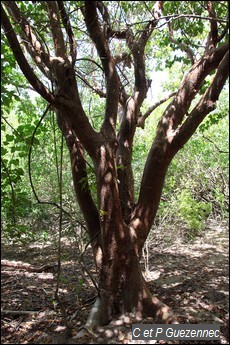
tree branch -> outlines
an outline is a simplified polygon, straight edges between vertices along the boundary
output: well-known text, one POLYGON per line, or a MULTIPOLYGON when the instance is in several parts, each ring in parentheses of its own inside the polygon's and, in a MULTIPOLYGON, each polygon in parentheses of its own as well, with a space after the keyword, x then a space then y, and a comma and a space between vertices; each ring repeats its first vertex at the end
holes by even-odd
POLYGON ((93 90, 93 92, 94 92, 102 98, 106 98, 106 93, 105 93, 100 89, 92 86, 81 73, 80 71, 76 71, 76 76, 84 82, 89 88, 93 90))
POLYGON ((228 23, 229 21, 227 19, 217 18, 203 16, 190 14, 179 14, 174 15, 170 15, 162 16, 161 19, 166 19, 173 20, 183 18, 191 18, 203 20, 214 21, 219 22, 223 22, 228 23))
POLYGON ((65 61, 67 58, 67 54, 65 45, 63 35, 61 28, 59 12, 57 4, 55 1, 46 1, 46 2, 48 9, 50 21, 51 29, 52 34, 53 38, 55 52, 55 56, 63 58, 65 61))
POLYGON ((102 67, 102 66, 92 59, 88 58, 78 58, 80 59, 76 59, 76 61, 87 61, 91 62, 96 65, 99 69, 101 69, 102 72, 104 72, 103 68, 102 67))
POLYGON ((50 71, 49 54, 45 52, 45 51, 32 29, 30 24, 25 16, 21 12, 18 7, 15 1, 3 1, 3 2, 14 21, 20 25, 24 38, 23 42, 28 52, 36 64, 44 75, 49 79, 51 79, 50 71))
MULTIPOLYGON (((9 267, 13 267, 16 269, 22 269, 26 270, 30 272, 34 272, 38 273, 43 272, 49 270, 54 270, 56 269, 56 265, 54 264, 47 264, 37 267, 27 263, 18 262, 7 260, 1 260, 1 266, 9 267)), ((32 312, 27 312, 30 313, 32 312)), ((22 311, 21 313, 23 313, 22 311)), ((25 311, 24 313, 26 313, 25 311)))
POLYGON ((78 201, 85 218, 90 235, 91 239, 100 228, 99 223, 99 214, 96 206, 91 194, 90 188, 88 182, 88 178, 86 166, 86 162, 84 156, 84 150, 80 142, 76 139, 70 150, 72 164, 73 178, 78 201))
POLYGON ((14 128, 2 114, 2 118, 7 124, 15 133, 19 138, 27 144, 29 144, 29 141, 28 141, 14 128))
POLYGON ((228 32, 229 27, 229 23, 227 23, 223 30, 218 37, 217 40, 218 43, 223 39, 228 32))
POLYGON ((97 7, 101 14, 104 22, 103 23, 103 31, 105 35, 106 38, 113 38, 122 39, 126 39, 127 30, 123 30, 121 31, 117 30, 113 30, 112 27, 110 19, 110 16, 107 7, 105 6, 103 1, 97 1, 97 7))
POLYGON ((206 45, 206 51, 207 51, 216 47, 218 40, 218 32, 217 21, 216 21, 212 19, 216 18, 216 13, 214 7, 214 1, 207 1, 207 10, 209 14, 209 16, 212 20, 210 22, 210 30, 208 38, 206 45))
POLYGON ((29 179, 32 190, 33 193, 35 198, 39 204, 45 204, 52 205, 58 208, 59 210, 62 209, 62 212, 69 216, 71 218, 73 217, 59 205, 53 202, 51 202, 41 201, 38 196, 36 191, 32 180, 31 167, 31 158, 32 150, 34 139, 36 132, 42 121, 46 115, 50 108, 50 106, 49 104, 46 108, 46 109, 33 132, 31 139, 31 144, 29 149, 28 160, 28 165, 29 179))
POLYGON ((101 28, 99 24, 98 16, 96 10, 97 6, 97 2, 95 1, 85 1, 85 14, 84 12, 86 25, 90 36, 94 43, 97 49, 99 56, 101 60, 105 75, 107 79, 107 84, 111 74, 110 67, 114 66, 110 66, 111 56, 111 54, 108 43, 103 32, 102 32, 101 28))
POLYGON ((171 102, 166 109, 158 125, 158 129, 162 137, 170 143, 172 142, 173 138, 176 134, 178 127, 181 123, 190 106, 192 101, 201 88, 202 84, 205 79, 211 72, 217 68, 220 62, 225 54, 229 48, 229 43, 218 48, 212 50, 207 54, 206 54, 192 67, 184 78, 177 93, 171 102))
POLYGON ((134 67, 134 75, 135 79, 134 84, 134 95, 128 98, 124 93, 125 102, 122 102, 122 96, 120 102, 122 105, 124 114, 123 114, 118 135, 118 146, 116 154, 116 158, 117 166, 121 167, 117 170, 119 182, 119 192, 123 218, 128 225, 132 208, 134 204, 134 182, 132 164, 132 154, 133 138, 135 133, 138 117, 140 107, 146 96, 149 84, 146 78, 145 61, 144 53, 146 44, 153 31, 156 26, 161 14, 159 11, 163 3, 162 1, 157 1, 154 6, 153 11, 154 20, 148 22, 147 24, 139 34, 139 38, 135 40, 132 28, 128 26, 126 42, 133 55, 134 67))
MULTIPOLYGON (((90 88, 97 94, 102 98, 106 98, 106 93, 102 90, 95 86, 92 86, 87 80, 83 74, 78 69, 74 69, 76 70, 76 74, 78 78, 79 78, 90 88)), ((97 62, 92 59, 88 58, 80 58, 75 60, 77 61, 75 62, 80 61, 88 61, 94 64, 103 72, 104 72, 103 68, 97 62)))
POLYGON ((195 107, 193 109, 187 119, 179 129, 175 137, 172 142, 172 147, 176 147, 178 151, 189 139, 195 131, 199 125, 208 114, 215 109, 216 103, 222 90, 229 75, 229 51, 227 51, 220 63, 218 67, 215 75, 211 84, 195 107))
POLYGON ((40 313, 40 311, 19 311, 7 310, 1 309, 1 314, 14 315, 35 315, 40 313))
MULTIPOLYGON (((138 40, 136 40, 133 34, 131 26, 127 32, 127 43, 129 47, 132 52, 134 61, 135 86, 134 93, 135 91, 134 98, 136 103, 140 106, 145 98, 148 90, 148 82, 146 78, 145 63, 145 59, 144 55, 145 47, 153 31, 157 25, 159 19, 160 19, 162 12, 162 8, 164 1, 156 1, 154 5, 152 10, 154 19, 148 22, 141 32, 140 36, 138 40)), ((137 112, 135 115, 137 116, 137 112)))
POLYGON ((37 92, 47 101, 50 103, 54 103, 54 97, 50 92, 41 82, 34 73, 33 70, 29 64, 23 53, 19 43, 15 32, 7 16, 3 7, 1 5, 1 17, 2 25, 9 43, 10 47, 19 66, 22 72, 28 81, 32 86, 35 90, 37 92))
POLYGON ((215 143, 216 142, 213 142, 210 138, 206 137, 202 132, 202 137, 206 140, 210 142, 215 148, 219 153, 228 154, 229 154, 229 151, 224 151, 219 148, 215 143))
POLYGON ((97 12, 97 1, 85 1, 85 13, 84 13, 86 25, 90 36, 94 43, 96 47, 102 63, 106 79, 106 85, 107 91, 106 104, 105 119, 102 125, 101 132, 113 137, 115 135, 115 131, 117 116, 118 99, 119 95, 118 93, 119 89, 118 90, 119 79, 116 71, 114 58, 113 60, 106 37, 102 31, 99 22, 97 12))
POLYGON ((77 52, 77 48, 73 31, 71 25, 69 17, 65 9, 63 1, 57 1, 61 16, 63 24, 65 28, 67 34, 69 38, 70 48, 70 53, 72 60, 72 65, 74 65, 76 60, 77 52))
POLYGON ((175 95, 176 95, 177 91, 176 91, 172 93, 171 93, 167 96, 162 99, 154 104, 150 107, 149 108, 145 113, 145 114, 139 117, 138 120, 137 126, 143 128, 144 130, 145 121, 152 112, 159 106, 175 95))
POLYGON ((169 34, 171 42, 176 44, 180 47, 182 51, 185 51, 192 64, 192 66, 195 62, 195 57, 194 53, 190 47, 184 43, 178 40, 174 37, 174 34, 171 23, 169 22, 168 21, 169 33, 169 34))
MULTIPOLYGON (((172 14, 174 15, 169 15, 161 16, 160 20, 161 19, 162 20, 166 19, 162 24, 156 27, 157 30, 165 25, 167 25, 168 21, 170 21, 182 18, 191 18, 203 20, 212 21, 210 20, 216 21, 220 23, 229 23, 229 21, 228 19, 216 18, 212 18, 204 16, 199 15, 185 14, 172 14)), ((144 20, 146 21, 137 22, 129 24, 130 27, 137 25, 139 25, 145 23, 149 23, 149 20, 144 20)))
POLYGON ((137 233, 140 249, 146 239, 157 211, 161 196, 165 178, 169 164, 176 153, 188 140, 204 117, 212 110, 227 78, 228 54, 228 43, 226 45, 213 50, 200 59, 190 70, 182 82, 179 90, 172 101, 166 109, 158 125, 155 139, 149 152, 145 166, 141 183, 139 198, 131 217, 130 228, 134 227, 137 233), (216 75, 211 85, 183 125, 178 129, 192 101, 199 90, 205 77, 218 67, 216 75))
POLYGON ((65 138, 70 155, 73 181, 74 185, 74 189, 78 203, 87 225, 87 229, 84 227, 87 231, 90 237, 93 250, 97 265, 101 264, 100 263, 100 250, 101 246, 100 231, 100 226, 99 215, 98 210, 92 196, 90 188, 88 182, 88 176, 86 167, 85 152, 83 147, 78 139, 74 130, 68 118, 61 111, 56 111, 57 117, 57 122, 60 129, 62 133, 65 138))
POLYGON ((104 33, 106 37, 107 35, 107 31, 106 33, 107 29, 112 28, 111 27, 110 21, 110 17, 107 7, 105 6, 103 1, 97 1, 97 7, 99 10, 102 16, 104 23, 103 22, 104 29, 104 33), (106 27, 107 25, 107 28, 106 27))

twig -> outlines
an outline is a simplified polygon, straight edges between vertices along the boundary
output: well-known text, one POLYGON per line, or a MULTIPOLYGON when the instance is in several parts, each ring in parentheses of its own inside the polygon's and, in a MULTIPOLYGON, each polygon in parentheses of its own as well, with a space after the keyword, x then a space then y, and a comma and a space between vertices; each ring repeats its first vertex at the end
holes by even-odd
POLYGON ((13 283, 17 282, 17 279, 12 279, 14 280, 9 280, 5 282, 2 282, 1 285, 2 286, 13 283))
POLYGON ((88 275, 96 289, 98 294, 98 296, 100 296, 100 292, 98 287, 97 284, 92 276, 92 275, 88 269, 86 267, 84 263, 83 257, 85 253, 88 246, 92 241, 100 232, 99 230, 90 240, 86 245, 83 252, 82 252, 80 257, 79 262, 81 265, 82 271, 85 271, 88 275))
POLYGON ((99 89, 100 88, 95 88, 92 86, 90 84, 84 77, 79 74, 80 72, 81 71, 76 71, 76 76, 80 79, 90 88, 97 94, 102 98, 105 98, 106 97, 106 93, 99 89))
POLYGON ((61 137, 61 149, 60 166, 60 170, 58 171, 57 149, 56 142, 55 145, 55 152, 57 168, 57 172, 59 185, 59 195, 60 207, 59 222, 58 241, 58 249, 57 258, 58 264, 57 281, 55 295, 56 300, 59 302, 60 302, 59 293, 58 294, 60 282, 61 266, 61 245, 62 225, 62 215, 63 217, 62 208, 62 200, 63 202, 62 195, 62 189, 63 181, 62 177, 63 159, 63 147, 64 143, 63 138, 63 134, 61 137))
POLYGON ((81 309, 82 309, 93 304, 97 298, 97 296, 96 296, 89 298, 86 302, 85 304, 78 308, 77 308, 76 312, 72 315, 70 320, 72 321, 77 315, 81 309), (88 300, 88 304, 87 302, 88 300))
POLYGON ((63 196, 62 198, 63 178, 62 172, 63 168, 63 155, 64 141, 64 137, 62 133, 61 137, 60 158, 60 165, 58 168, 57 150, 56 141, 55 144, 55 152, 57 168, 58 181, 59 189, 59 201, 60 205, 59 222, 58 239, 57 260, 58 265, 57 268, 57 277, 55 294, 55 298, 58 303, 63 314, 65 325, 68 329, 72 327, 68 324, 67 318, 66 307, 63 303, 59 295, 59 291, 61 272, 61 246, 62 228, 63 208, 62 209, 63 196))
POLYGON ((145 113, 146 114, 141 115, 138 119, 138 121, 137 126, 143 128, 144 128, 146 118, 159 106, 175 95, 176 95, 177 91, 175 91, 166 96, 162 99, 159 101, 158 101, 150 107, 149 108, 145 113))
POLYGON ((221 22, 228 23, 229 23, 229 21, 228 19, 224 19, 211 17, 202 16, 189 14, 181 14, 179 15, 175 14, 177 15, 172 15, 162 16, 161 19, 166 19, 166 22, 163 21, 163 24, 162 24, 156 28, 158 29, 163 26, 169 21, 181 18, 191 18, 210 21, 215 21, 221 23, 221 22))
MULTIPOLYGON (((34 194, 35 198, 39 204, 46 204, 56 206, 60 211, 60 205, 54 202, 51 202, 41 201, 38 196, 36 191, 32 180, 31 169, 31 157, 33 144, 35 135, 37 130, 45 116, 49 110, 51 106, 50 103, 46 108, 45 112, 44 112, 32 134, 31 143, 29 151, 28 159, 28 163, 29 179, 33 194, 34 194)), ((71 218, 73 218, 72 217, 68 212, 63 209, 62 211, 71 218)))
POLYGON ((219 153, 229 154, 229 151, 224 151, 220 150, 218 146, 210 139, 203 134, 202 133, 203 138, 210 142, 211 143, 212 143, 219 153))
POLYGON ((80 61, 88 61, 93 63, 102 70, 103 74, 104 72, 104 71, 101 65, 92 59, 88 58, 79 58, 75 60, 77 61, 75 62, 80 61))
POLYGON ((17 332, 23 320, 23 315, 19 320, 17 324, 14 329, 15 332, 17 332))
MULTIPOLYGON (((229 20, 227 19, 217 18, 204 16, 189 14, 173 14, 175 15, 171 15, 161 16, 160 18, 161 22, 163 19, 169 20, 173 20, 181 18, 191 18, 203 20, 212 21, 222 22, 229 23, 229 20)), ((148 23, 149 21, 150 20, 145 20, 143 21, 137 22, 129 24, 131 26, 140 25, 138 24, 148 23)), ((166 20, 161 26, 165 25, 167 22, 166 20)), ((157 28, 159 28, 158 26, 157 28)))
POLYGON ((16 134, 19 138, 20 138, 27 144, 29 144, 27 140, 13 127, 3 115, 2 114, 2 118, 7 124, 16 134))

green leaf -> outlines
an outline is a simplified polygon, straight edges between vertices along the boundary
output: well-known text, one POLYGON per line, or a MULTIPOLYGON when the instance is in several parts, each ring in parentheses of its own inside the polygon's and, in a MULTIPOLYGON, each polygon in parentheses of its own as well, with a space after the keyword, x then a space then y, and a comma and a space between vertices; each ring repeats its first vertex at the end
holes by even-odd
POLYGON ((1 156, 4 156, 7 152, 6 148, 2 147, 1 148, 1 156))
POLYGON ((15 135, 12 135, 6 134, 6 141, 9 142, 13 141, 15 137, 13 136, 15 135))
POLYGON ((22 176, 23 174, 24 176, 24 170, 22 168, 18 168, 17 171, 18 175, 22 176))
POLYGON ((9 162, 9 164, 17 166, 19 165, 19 159, 11 159, 9 162))

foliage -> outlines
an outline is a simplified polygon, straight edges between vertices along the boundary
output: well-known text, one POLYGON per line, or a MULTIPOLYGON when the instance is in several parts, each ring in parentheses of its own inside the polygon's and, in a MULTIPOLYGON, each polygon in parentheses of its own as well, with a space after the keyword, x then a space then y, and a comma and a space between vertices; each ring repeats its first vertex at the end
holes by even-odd
MULTIPOLYGON (((52 228, 54 220, 57 217, 58 209, 53 206, 39 204, 33 195, 30 183, 28 171, 28 160, 32 137, 42 112, 45 108, 44 103, 38 98, 32 102, 26 98, 20 102, 12 101, 11 108, 9 115, 3 106, 2 129, 2 146, 1 150, 2 158, 2 222, 3 238, 16 241, 26 242, 29 240, 46 239, 48 233, 52 228), (23 125, 16 123, 23 121, 23 125)), ((60 148, 60 136, 54 136, 54 130, 58 131, 57 126, 53 121, 53 114, 49 114, 39 126, 33 139, 33 144, 31 158, 31 177, 37 194, 41 202, 58 202, 58 193, 56 159, 54 144, 56 140, 56 146, 60 148)), ((67 209, 72 207, 75 203, 74 195, 69 192, 71 176, 68 168, 63 172, 64 180, 63 186, 64 194, 64 204, 67 209)), ((68 152, 65 165, 68 166, 68 152)))
POLYGON ((205 225, 205 221, 211 212, 211 203, 206 203, 202 201, 198 201, 193 198, 191 192, 187 190, 183 190, 179 195, 177 200, 178 208, 178 214, 180 218, 184 221, 191 231, 190 232, 190 236, 198 234, 200 230, 204 229, 205 225))

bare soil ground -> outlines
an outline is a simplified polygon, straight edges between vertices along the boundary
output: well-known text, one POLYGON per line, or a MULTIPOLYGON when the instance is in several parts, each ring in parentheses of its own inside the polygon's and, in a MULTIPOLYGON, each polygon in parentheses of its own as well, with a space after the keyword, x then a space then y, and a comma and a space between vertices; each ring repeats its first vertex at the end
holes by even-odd
MULTIPOLYGON (((96 295, 96 290, 90 278, 79 262, 79 252, 74 238, 63 238, 62 253, 62 266, 59 290, 60 304, 55 299, 57 268, 57 249, 54 241, 47 243, 31 243, 23 246, 2 244, 2 262, 18 265, 14 267, 2 266, 1 277, 1 309, 1 340, 2 344, 41 344, 116 343, 120 344, 145 342, 131 340, 131 320, 128 315, 101 329, 96 333, 89 333, 87 338, 79 339, 75 338, 80 328, 86 321, 89 312, 96 295), (46 270, 37 272, 30 268, 39 267, 47 264, 52 265, 46 270)), ((188 241, 177 235, 180 231, 176 229, 173 241, 166 242, 166 232, 159 228, 145 246, 143 261, 143 270, 151 291, 156 296, 170 306, 177 315, 180 323, 215 323, 220 324, 221 335, 220 344, 228 344, 228 320, 229 316, 228 305, 228 269, 229 265, 228 258, 228 226, 211 220, 201 235, 192 241, 188 241)), ((84 253, 84 267, 95 277, 95 271, 90 249, 84 253)), ((154 323, 154 319, 145 319, 142 323, 154 323)), ((219 343, 219 341, 207 341, 205 343, 219 343)), ((167 343, 152 341, 151 343, 167 343)))

